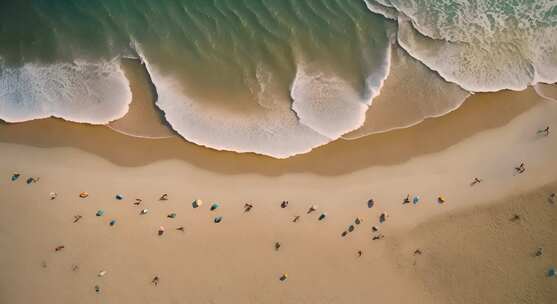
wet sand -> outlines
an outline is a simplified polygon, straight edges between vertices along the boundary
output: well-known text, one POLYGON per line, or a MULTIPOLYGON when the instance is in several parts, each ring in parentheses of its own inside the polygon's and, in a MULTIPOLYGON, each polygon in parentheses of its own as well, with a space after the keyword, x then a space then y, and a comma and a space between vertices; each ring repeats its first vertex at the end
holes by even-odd
POLYGON ((557 104, 544 101, 531 91, 476 94, 458 110, 409 128, 349 141, 340 140, 306 154, 282 161, 256 155, 213 151, 173 138, 153 140, 126 136, 102 126, 78 125, 54 119, 0 126, 0 200, 4 208, 0 216, 0 303, 329 303, 403 303, 554 303, 557 299, 557 280, 545 277, 545 270, 557 264, 557 250, 555 242, 557 206, 546 201, 551 192, 557 192, 557 142, 553 133, 546 137, 535 133, 540 128, 557 125, 557 104), (419 204, 402 204, 406 194, 421 196, 419 204), (517 175, 513 167, 525 161, 527 171, 517 175), (544 256, 537 258, 531 256, 537 247, 544 247, 544 256), (206 204, 194 210, 190 202, 199 198, 206 204), (41 177, 37 183, 25 184, 28 176, 41 177), (23 174, 15 183, 9 179, 14 171, 23 174), (473 177, 480 177, 484 182, 470 187, 473 177), (219 201, 220 209, 209 211, 209 204, 219 201), (385 211, 388 219, 380 225, 378 216, 385 211), (244 213, 244 203, 254 204, 252 211, 244 213), (318 205, 318 211, 305 214, 310 205, 318 205), (167 229, 163 236, 156 235, 160 225, 167 229), (159 286, 151 286, 154 275, 160 278, 159 286), (83 190, 90 194, 85 200, 77 196, 83 190), (144 199, 140 206, 132 205, 136 197, 144 199), (168 201, 157 200, 162 193, 168 193, 168 201), (277 252, 273 246, 278 240, 283 245, 277 252), (216 216, 223 216, 221 224, 212 222, 216 216), (55 200, 49 199, 49 192, 59 193, 55 200), (508 220, 516 213, 522 218, 518 221, 508 220), (288 208, 279 207, 283 200, 289 200, 288 208), (285 271, 289 275, 286 281, 278 280, 285 271), (328 215, 323 221, 317 219, 323 211, 328 215), (368 208, 368 199, 374 198, 374 207, 368 208), (141 209, 148 208, 150 213, 139 215, 141 209), (124 200, 114 199, 117 193, 124 195, 124 200), (445 203, 438 203, 437 196, 444 196, 445 203), (75 214, 84 218, 73 224, 75 214), (379 226, 379 232, 372 233, 371 226, 379 226), (102 278, 96 275, 102 270, 108 271, 102 278), (356 217, 363 219, 359 226, 354 223, 356 217), (57 252, 53 248, 62 245, 66 248, 57 252), (94 216, 102 208, 104 216, 94 216), (176 219, 166 217, 175 211, 176 219), (413 254, 418 247, 423 254, 413 254), (354 224, 354 230, 343 235, 354 224))

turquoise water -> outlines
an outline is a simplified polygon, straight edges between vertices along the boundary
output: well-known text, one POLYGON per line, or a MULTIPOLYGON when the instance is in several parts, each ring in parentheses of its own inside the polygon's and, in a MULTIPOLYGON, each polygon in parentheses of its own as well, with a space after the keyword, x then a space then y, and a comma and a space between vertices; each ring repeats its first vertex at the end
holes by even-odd
MULTIPOLYGON (((212 148, 285 157, 305 152, 338 138, 365 123, 365 114, 390 72, 391 48, 401 48, 445 80, 459 85, 469 91, 493 91, 507 88, 519 90, 534 82, 557 82, 556 1, 536 1, 358 0, 263 0, 85 1, 23 1, 0 4, 0 119, 11 122, 54 116, 73 121, 104 124, 124 116, 132 99, 129 84, 118 62, 123 57, 139 58, 144 61, 157 92, 157 106, 164 111, 166 120, 186 140, 212 148)), ((416 77, 417 88, 423 77, 416 77)))

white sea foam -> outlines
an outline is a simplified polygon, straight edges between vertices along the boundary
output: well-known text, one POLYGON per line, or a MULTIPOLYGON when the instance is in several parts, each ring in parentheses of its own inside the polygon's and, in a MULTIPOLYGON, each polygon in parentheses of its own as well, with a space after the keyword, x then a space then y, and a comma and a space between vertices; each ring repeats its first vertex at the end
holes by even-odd
POLYGON ((174 130, 187 140, 196 144, 219 150, 225 150, 239 152, 251 152, 267 155, 278 158, 286 158, 297 154, 309 152, 312 148, 328 143, 331 139, 322 135, 299 122, 295 114, 290 108, 290 102, 286 94, 282 99, 280 94, 271 94, 267 92, 273 81, 269 73, 260 72, 266 81, 259 86, 263 90, 257 94, 261 99, 268 95, 274 98, 273 102, 260 101, 264 106, 258 105, 253 110, 242 113, 229 113, 213 106, 208 106, 201 100, 196 100, 187 95, 182 84, 170 75, 166 75, 159 71, 156 66, 150 64, 138 45, 135 45, 145 64, 157 91, 157 100, 156 105, 165 113, 165 117, 174 130))
POLYGON ((257 105, 240 113, 230 113, 189 96, 184 86, 171 75, 165 74, 150 63, 137 44, 137 49, 145 64, 157 91, 157 106, 165 113, 165 117, 174 130, 187 140, 197 144, 220 150, 226 150, 238 152, 252 152, 282 158, 308 152, 317 147, 339 138, 342 134, 358 128, 364 123, 365 113, 373 97, 378 94, 381 86, 389 71, 389 55, 388 47, 383 64, 372 72, 366 80, 366 89, 361 92, 356 91, 351 84, 336 75, 326 75, 316 69, 311 69, 305 64, 299 64, 297 73, 291 87, 290 96, 279 91, 274 85, 273 75, 262 66, 258 67, 256 73, 256 82, 250 86, 252 96, 256 96, 257 105))
POLYGON ((8 67, 4 65, 0 66, 0 119, 9 122, 19 122, 48 117, 59 117, 70 121, 95 124, 104 124, 124 116, 131 101, 131 93, 127 79, 119 66, 118 59, 108 62, 99 62, 93 63, 81 61, 76 61, 72 63, 60 63, 44 65, 28 63, 20 67, 8 67))
POLYGON ((364 125, 360 128, 341 137, 345 139, 357 139, 372 134, 380 133, 412 126, 421 122, 427 118, 441 116, 458 108, 470 94, 455 84, 444 81, 439 75, 433 72, 420 62, 408 55, 400 47, 394 46, 392 50, 391 70, 388 77, 385 81, 380 93, 367 112, 364 125))
POLYGON ((554 1, 525 1, 518 3, 503 1, 482 1, 464 0, 457 3, 447 0, 423 0, 419 1, 409 0, 366 0, 369 9, 391 18, 394 7, 398 12, 398 42, 408 53, 439 73, 445 79, 458 84, 469 91, 496 91, 504 89, 521 90, 530 85, 540 82, 552 83, 557 81, 557 14, 552 13, 557 7, 554 1))

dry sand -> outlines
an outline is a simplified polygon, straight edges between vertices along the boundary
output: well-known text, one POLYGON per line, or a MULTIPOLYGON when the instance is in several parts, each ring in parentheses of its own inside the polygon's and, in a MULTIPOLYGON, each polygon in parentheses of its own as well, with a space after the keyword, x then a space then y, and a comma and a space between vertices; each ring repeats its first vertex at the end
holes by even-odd
POLYGON ((549 194, 557 191, 557 135, 541 136, 535 132, 546 125, 557 126, 557 103, 545 102, 531 90, 474 95, 463 107, 443 117, 428 120, 412 128, 375 135, 352 141, 341 140, 307 154, 280 161, 256 155, 214 151, 186 143, 177 137, 155 140, 129 137, 102 126, 78 125, 52 119, 0 126, 0 201, 3 207, 0 219, 0 303, 447 303, 557 303, 557 279, 545 277, 547 268, 557 265, 557 205, 546 201, 549 194), (406 193, 420 195, 420 204, 401 204, 406 193), (364 221, 343 238, 342 234, 357 216, 364 221), (378 226, 385 238, 372 241, 372 225, 378 226), (513 168, 524 161, 527 171, 517 175, 513 168), (200 197, 206 204, 194 210, 191 202, 200 197), (385 223, 377 224, 382 211, 390 214, 385 223), (25 184, 28 176, 41 177, 38 183, 25 184), (23 175, 17 182, 9 181, 15 170, 23 175), (319 209, 308 216, 305 210, 314 203, 319 209), (543 257, 532 256, 539 246, 545 248, 543 257), (470 183, 476 175, 485 181, 472 187, 470 183), (255 206, 248 214, 243 212, 244 202, 255 206), (154 275, 161 277, 159 286, 150 285, 154 275), (209 211, 211 202, 220 202, 220 209, 209 211), (160 224, 167 229, 163 236, 156 235, 160 224), (134 198, 143 198, 142 206, 133 206, 134 198), (84 190, 91 195, 84 200, 77 195, 84 190), (286 282, 278 280, 283 272, 289 273, 286 282), (224 216, 220 224, 213 223, 214 216, 224 216), (157 200, 162 193, 170 195, 167 201, 157 200), (287 208, 279 208, 282 199, 290 202, 287 208), (49 192, 58 192, 56 200, 49 200, 49 192), (366 207, 369 198, 376 200, 373 208, 366 207), (440 194, 447 200, 443 205, 436 201, 440 194), (328 214, 324 221, 317 220, 322 211, 328 214), (283 245, 277 252, 273 246, 277 240, 283 245), (165 216, 174 211, 178 215, 174 220, 165 216), (101 218, 94 215, 99 208, 105 212, 101 218), (522 218, 518 221, 508 220, 516 213, 522 218), (101 269, 108 272, 103 278, 96 275, 101 269), (114 227, 107 225, 112 218, 118 220, 114 227), (117 192, 125 196, 123 200, 114 199, 117 192), (151 211, 145 215, 138 214, 145 207, 151 211), (84 218, 73 224, 74 214, 84 218), (55 246, 64 245, 64 249, 55 253, 55 246), (297 214, 301 218, 296 224, 291 221, 297 214), (418 247, 423 254, 413 255, 418 247), (102 288, 96 295, 94 285, 102 288), (183 225, 185 232, 174 230, 183 225))

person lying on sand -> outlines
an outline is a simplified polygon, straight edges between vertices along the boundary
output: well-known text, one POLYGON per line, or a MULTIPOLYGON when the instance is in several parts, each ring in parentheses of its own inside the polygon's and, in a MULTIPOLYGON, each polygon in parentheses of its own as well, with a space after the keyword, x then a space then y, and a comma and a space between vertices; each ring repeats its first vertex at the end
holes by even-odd
POLYGON ((276 251, 278 251, 280 249, 281 245, 281 243, 280 242, 276 242, 274 246, 276 251))
POLYGON ((421 255, 422 253, 423 252, 419 249, 417 249, 414 251, 414 255, 421 255))
POLYGON ((293 219, 293 221, 294 223, 298 221, 300 218, 300 216, 295 216, 293 219))
POLYGON ((526 164, 522 163, 517 167, 515 167, 515 171, 519 174, 523 173, 526 169, 525 170, 525 165, 526 164))
POLYGON ((307 214, 309 214, 317 210, 317 206, 313 205, 311 206, 310 207, 307 212, 307 214))
POLYGON ((28 184, 35 183, 39 181, 40 179, 39 177, 35 178, 33 177, 29 177, 26 182, 28 184))
POLYGON ((152 279, 151 283, 155 286, 157 286, 159 284, 159 280, 160 280, 158 276, 156 276, 152 279))
POLYGON ((516 214, 514 214, 512 218, 510 220, 514 222, 515 221, 521 220, 520 219, 520 215, 516 214))
POLYGON ((58 246, 55 248, 56 253, 57 252, 60 251, 66 247, 62 245, 58 246))
POLYGON ((253 205, 248 203, 245 203, 244 208, 244 212, 249 212, 253 207, 253 205))
POLYGON ((281 208, 286 208, 288 206, 289 202, 287 201, 282 201, 281 206, 280 204, 281 208))
POLYGON ((138 198, 136 198, 134 203, 132 203, 136 206, 138 206, 142 203, 142 199, 138 198))
POLYGON ((536 250, 535 255, 537 257, 539 257, 543 255, 543 249, 544 248, 540 247, 536 250))
POLYGON ((546 128, 537 131, 537 134, 545 134, 543 135, 548 136, 550 132, 550 127, 548 126, 544 127, 546 128))
POLYGON ((81 215, 76 215, 75 214, 73 223, 77 223, 82 217, 81 215))
POLYGON ((360 257, 362 256, 363 252, 360 250, 357 251, 357 256, 360 257))
POLYGON ((373 236, 372 240, 379 240, 384 238, 384 235, 382 234, 378 234, 380 235, 373 236))
POLYGON ((476 177, 475 177, 470 185, 473 186, 482 182, 482 180, 476 177))
POLYGON ((181 227, 176 228, 176 230, 184 232, 185 230, 184 226, 179 226, 181 227))
POLYGON ((160 198, 159 199, 159 200, 164 201, 168 200, 168 194, 164 193, 165 194, 162 194, 160 198))

